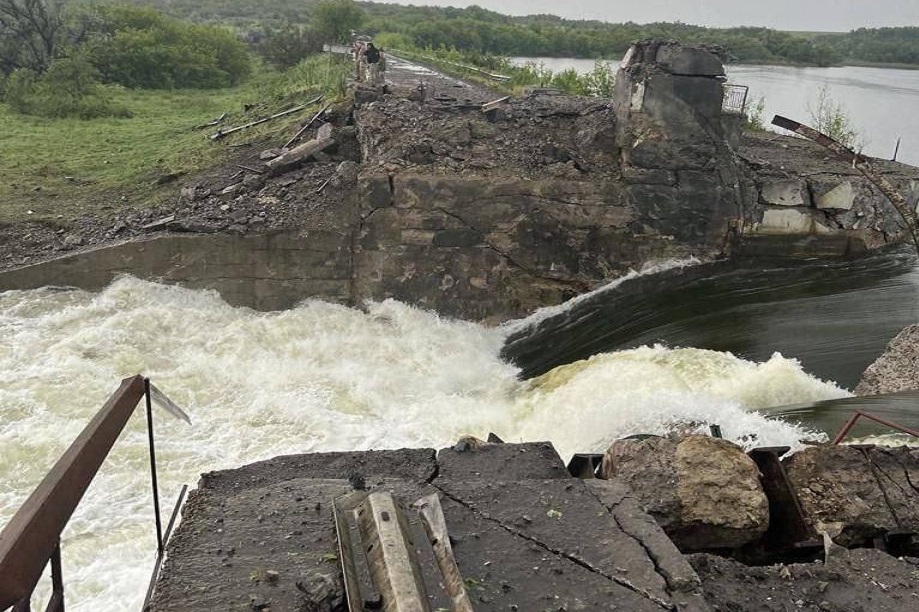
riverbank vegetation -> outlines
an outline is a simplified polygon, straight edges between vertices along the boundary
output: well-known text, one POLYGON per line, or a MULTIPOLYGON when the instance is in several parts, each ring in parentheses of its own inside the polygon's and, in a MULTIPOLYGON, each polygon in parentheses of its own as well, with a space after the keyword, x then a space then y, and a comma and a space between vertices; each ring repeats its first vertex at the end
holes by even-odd
POLYGON ((508 56, 539 57, 570 57, 611 60, 619 58, 635 40, 646 38, 665 38, 720 47, 731 61, 745 63, 818 65, 855 64, 880 64, 919 67, 919 27, 860 29, 847 33, 789 32, 760 27, 710 28, 678 22, 663 22, 644 24, 565 19, 551 15, 509 16, 474 6, 465 8, 414 6, 345 0, 239 0, 230 4, 224 0, 134 0, 135 4, 153 6, 166 13, 196 23, 222 23, 248 35, 293 24, 308 24, 317 17, 317 7, 333 5, 352 5, 364 16, 349 26, 373 35, 384 33, 401 36, 402 45, 422 49, 444 48, 508 56))
MULTIPOLYGON (((258 47, 247 46, 234 32, 211 25, 189 24, 143 7, 103 7, 96 12, 42 14, 43 21, 54 26, 43 32, 34 30, 2 31, 0 41, 18 52, 6 54, 0 80, 0 177, 0 224, 28 220, 57 223, 85 214, 105 214, 126 205, 156 204, 176 178, 228 162, 235 150, 209 137, 219 128, 243 124, 304 103, 323 93, 327 100, 342 96, 351 64, 345 58, 303 53, 276 68, 261 57, 258 47), (11 43, 19 35, 19 49, 11 43), (47 44, 27 44, 47 39, 47 44)), ((240 132, 235 143, 263 139, 269 142, 288 139, 293 124, 303 119, 302 112, 240 132)))

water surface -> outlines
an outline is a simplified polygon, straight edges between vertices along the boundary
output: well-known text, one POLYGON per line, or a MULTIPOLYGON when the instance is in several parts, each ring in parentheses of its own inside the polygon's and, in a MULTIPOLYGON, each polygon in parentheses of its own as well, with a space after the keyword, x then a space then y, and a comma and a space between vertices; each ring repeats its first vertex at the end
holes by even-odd
MULTIPOLYGON (((901 141, 897 160, 919 166, 919 113, 914 112, 919 106, 919 70, 909 70, 846 66, 828 68, 729 64, 726 68, 729 82, 749 86, 748 102, 753 105, 762 100, 764 105, 763 117, 767 125, 776 113, 806 124, 813 124, 813 114, 821 88, 825 86, 830 98, 837 103, 849 119, 866 154, 887 159, 893 158, 898 137, 901 141)), ((554 71, 571 68, 583 73, 593 70, 596 64, 594 60, 558 58, 511 58, 517 63, 534 62, 554 71)), ((618 58, 610 62, 614 70, 618 67, 618 58)))

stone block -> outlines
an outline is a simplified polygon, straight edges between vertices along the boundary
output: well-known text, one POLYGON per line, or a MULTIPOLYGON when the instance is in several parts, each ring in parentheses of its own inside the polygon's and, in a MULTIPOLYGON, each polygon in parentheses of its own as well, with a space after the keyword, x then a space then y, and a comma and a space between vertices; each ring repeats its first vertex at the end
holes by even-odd
POLYGON ((358 179, 362 215, 365 215, 379 208, 389 207, 393 206, 393 192, 390 183, 389 176, 384 174, 373 174, 369 175, 362 175, 358 179))
POLYGON ((784 206, 808 206, 810 201, 806 185, 803 180, 779 180, 764 182, 760 191, 760 202, 767 205, 784 206))
POLYGON ((516 444, 498 444, 486 443, 467 438, 454 447, 440 450, 437 455, 439 470, 438 479, 472 479, 476 478, 510 480, 566 478, 570 477, 566 467, 551 442, 536 442, 516 444))
POLYGON ((820 223, 812 216, 801 210, 787 209, 783 210, 775 209, 764 210, 762 221, 751 229, 753 234, 782 234, 795 235, 818 234, 832 234, 833 230, 820 223))
POLYGON ((656 56, 656 63, 669 72, 676 75, 713 77, 724 76, 724 68, 720 59, 709 51, 703 49, 674 44, 672 45, 662 45, 658 48, 656 56))
MULTIPOLYGON (((860 546, 870 542, 874 537, 897 528, 897 522, 865 452, 857 447, 838 445, 826 445, 808 448, 795 454, 783 462, 790 481, 794 487, 808 520, 817 533, 826 532, 839 544, 845 546, 860 546)), ((913 494, 913 504, 919 503, 919 499, 913 494)))
POLYGON ((846 181, 832 188, 824 194, 820 195, 815 198, 815 204, 818 209, 827 209, 850 210, 854 207, 857 192, 851 181, 846 181))

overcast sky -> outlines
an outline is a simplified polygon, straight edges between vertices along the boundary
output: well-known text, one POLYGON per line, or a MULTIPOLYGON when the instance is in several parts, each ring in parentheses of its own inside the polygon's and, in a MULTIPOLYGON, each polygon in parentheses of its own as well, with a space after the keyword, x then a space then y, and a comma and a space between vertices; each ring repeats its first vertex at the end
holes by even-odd
POLYGON ((470 2, 459 0, 375 0, 387 3, 462 7, 476 5, 504 14, 519 15, 546 13, 574 19, 596 19, 615 23, 629 21, 644 23, 656 21, 680 21, 685 23, 717 27, 748 25, 787 30, 822 31, 847 31, 861 27, 908 26, 919 26, 919 0, 757 0, 655 0, 481 0, 470 2))

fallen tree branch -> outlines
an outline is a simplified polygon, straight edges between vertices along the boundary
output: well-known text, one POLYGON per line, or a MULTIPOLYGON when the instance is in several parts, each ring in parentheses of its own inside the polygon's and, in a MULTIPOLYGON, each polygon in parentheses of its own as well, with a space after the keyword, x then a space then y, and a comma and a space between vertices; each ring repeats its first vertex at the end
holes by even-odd
POLYGON ((334 173, 326 179, 315 191, 314 193, 318 194, 321 193, 324 189, 329 183, 335 175, 334 173))
POLYGON ((263 174, 266 172, 264 169, 260 169, 240 164, 235 164, 233 165, 244 170, 259 174, 263 174))
POLYGON ((208 122, 199 125, 194 128, 196 129, 201 129, 212 126, 217 125, 225 120, 228 114, 225 111, 223 114, 216 118, 208 122))
POLYGON ((232 133, 287 115, 303 110, 308 106, 317 102, 323 98, 320 96, 315 99, 305 104, 297 106, 270 116, 239 126, 223 130, 219 130, 211 136, 211 140, 218 140, 232 133))

